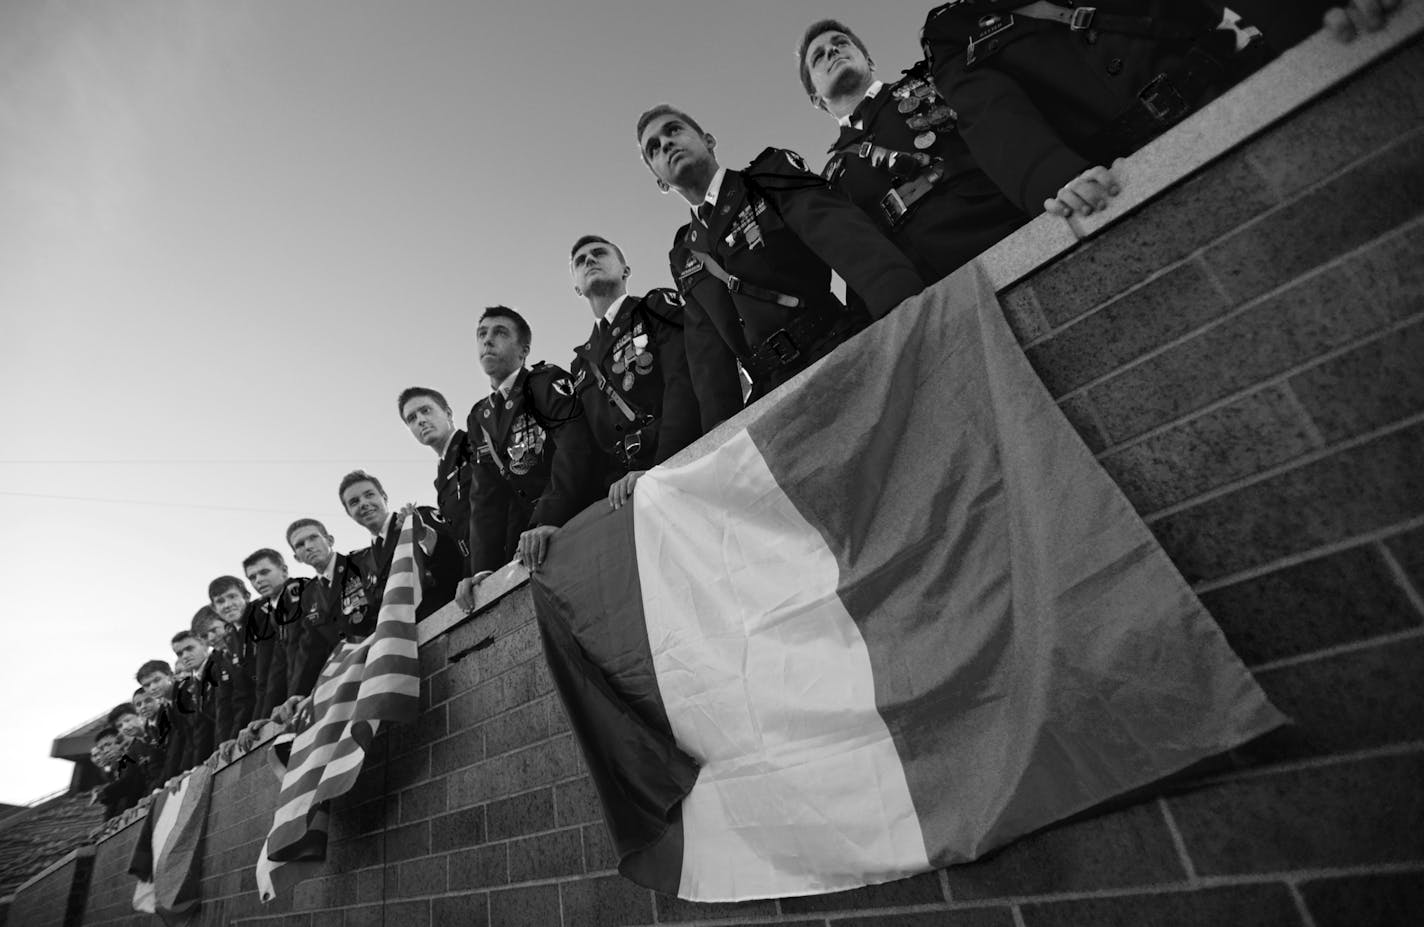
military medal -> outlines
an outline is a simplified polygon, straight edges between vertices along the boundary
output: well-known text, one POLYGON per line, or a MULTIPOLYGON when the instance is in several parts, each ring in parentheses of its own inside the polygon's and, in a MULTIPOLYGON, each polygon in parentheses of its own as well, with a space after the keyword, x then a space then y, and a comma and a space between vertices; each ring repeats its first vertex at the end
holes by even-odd
POLYGON ((934 145, 937 139, 937 134, 933 131, 925 131, 915 137, 914 142, 915 147, 921 150, 926 149, 934 145))
POLYGON ((907 96, 899 101, 897 108, 898 112, 902 114, 908 114, 913 112, 920 107, 921 99, 911 96, 907 96))

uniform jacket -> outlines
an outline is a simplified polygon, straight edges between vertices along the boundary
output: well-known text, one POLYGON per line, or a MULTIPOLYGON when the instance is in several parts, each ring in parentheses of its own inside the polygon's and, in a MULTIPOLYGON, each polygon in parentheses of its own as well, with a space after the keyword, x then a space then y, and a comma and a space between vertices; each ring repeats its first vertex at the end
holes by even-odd
MULTIPOLYGON (((846 310, 830 290, 830 276, 833 269, 875 319, 924 288, 924 280, 905 255, 888 240, 869 217, 810 170, 794 152, 768 148, 743 171, 726 171, 715 205, 705 222, 696 217, 679 232, 670 255, 671 266, 685 300, 684 333, 689 368, 705 430, 735 413, 743 405, 735 361, 749 358, 754 350, 805 309, 839 312, 846 310), (802 299, 803 307, 789 309, 742 292, 734 294, 707 270, 697 252, 708 254, 727 272, 755 286, 802 299)), ((778 383, 817 359, 808 355, 779 371, 778 383)), ((777 383, 753 382, 753 397, 763 394, 777 383)))
POLYGON ((288 651, 287 688, 288 697, 310 695, 322 668, 354 616, 356 626, 364 623, 367 603, 365 583, 359 571, 345 554, 333 553, 336 560, 330 585, 322 575, 309 580, 303 588, 300 606, 301 616, 295 627, 300 628, 293 636, 296 645, 288 651))
POLYGON ((545 521, 537 505, 547 486, 556 449, 555 433, 578 413, 571 377, 557 366, 540 363, 519 373, 506 400, 494 401, 493 394, 478 401, 472 408, 467 421, 468 442, 476 457, 470 519, 470 573, 498 569, 513 557, 520 533, 545 521))
POLYGON ((300 631, 302 591, 308 580, 290 577, 275 600, 260 599, 249 604, 243 620, 244 627, 242 660, 250 662, 253 671, 254 689, 254 708, 250 720, 269 718, 273 710, 284 702, 287 696, 288 645, 300 631))
POLYGON ((1009 201, 978 166, 957 129, 955 115, 931 83, 923 61, 905 72, 897 82, 886 82, 875 96, 866 98, 852 115, 852 125, 841 128, 824 173, 831 183, 863 209, 910 258, 926 281, 937 281, 975 257, 1026 221, 1030 215, 1009 201), (888 193, 915 175, 896 176, 885 166, 856 154, 866 143, 909 156, 896 159, 909 164, 916 153, 941 161, 944 177, 893 226, 881 204, 888 193))
MULTIPOLYGON (((1013 13, 1019 0, 953 0, 930 12, 921 38, 939 90, 958 115, 959 130, 974 157, 1010 200, 1031 215, 1042 211, 1044 200, 1087 168, 1131 153, 1116 149, 1099 136, 1103 128, 1138 103, 1137 93, 1165 69, 1180 64, 1189 48, 1211 35, 1221 13, 1193 0, 1098 0, 1096 10, 1175 24, 1199 39, 1167 39, 1088 29, 1072 32, 1067 25, 1013 13), (970 39, 975 45, 972 63, 968 60, 970 39)), ((1224 32, 1210 42, 1229 58, 1235 39, 1224 32)))
POLYGON ((646 470, 666 460, 701 434, 701 419, 689 374, 682 327, 683 301, 675 290, 656 289, 641 297, 628 295, 609 324, 595 324, 586 343, 575 348, 571 374, 580 412, 560 428, 550 483, 540 500, 541 524, 559 526, 605 494, 611 484, 631 470, 646 470))
MULTIPOLYGON (((421 601, 416 610, 416 619, 420 620, 452 601, 464 568, 464 563, 458 547, 438 511, 428 506, 418 506, 417 510, 425 527, 434 532, 435 540, 433 549, 426 551, 423 546, 417 557, 421 578, 421 601)), ((374 539, 370 546, 352 552, 347 556, 363 578, 366 602, 364 620, 358 625, 349 624, 343 631, 347 636, 358 639, 371 633, 375 627, 400 534, 400 523, 392 517, 380 539, 374 539)))
POLYGON ((216 718, 215 739, 219 744, 232 739, 252 720, 257 703, 254 655, 245 648, 245 625, 244 628, 228 635, 226 645, 217 651, 216 671, 217 683, 215 713, 216 718))
POLYGON ((474 462, 465 430, 456 429, 445 452, 440 459, 434 484, 438 510, 459 550, 463 562, 468 562, 469 553, 468 538, 472 474, 474 462))

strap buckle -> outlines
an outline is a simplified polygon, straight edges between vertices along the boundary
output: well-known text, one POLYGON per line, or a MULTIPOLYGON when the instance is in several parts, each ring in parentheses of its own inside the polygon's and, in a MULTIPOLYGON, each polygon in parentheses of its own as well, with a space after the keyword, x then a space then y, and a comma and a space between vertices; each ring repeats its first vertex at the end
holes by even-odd
POLYGON ((774 333, 765 340, 764 347, 770 350, 782 364, 791 362, 801 355, 801 351, 792 336, 783 328, 774 333))
POLYGON ((901 196, 898 189, 892 187, 882 198, 879 204, 887 219, 892 227, 898 225, 908 211, 908 207, 901 196))
POLYGON ((1084 31, 1090 28, 1096 12, 1096 7, 1074 7, 1068 24, 1070 31, 1075 32, 1084 31))
POLYGON ((641 431, 635 431, 619 441, 617 446, 623 463, 630 465, 641 449, 641 431))
POLYGON ((1139 100, 1154 119, 1161 121, 1174 120, 1186 114, 1190 107, 1165 74, 1159 74, 1137 93, 1139 100))
POLYGON ((726 286, 729 292, 733 294, 737 294, 742 292, 742 282, 739 276, 728 274, 726 282, 726 286))

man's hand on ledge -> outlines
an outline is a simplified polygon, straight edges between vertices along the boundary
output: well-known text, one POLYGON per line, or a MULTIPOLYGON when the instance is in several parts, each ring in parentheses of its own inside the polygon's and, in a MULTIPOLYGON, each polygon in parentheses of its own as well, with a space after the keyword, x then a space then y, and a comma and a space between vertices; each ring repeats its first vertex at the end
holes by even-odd
POLYGON ((459 607, 467 613, 472 612, 476 605, 476 587, 494 572, 487 570, 478 572, 472 576, 461 579, 456 589, 455 600, 459 607))
POLYGON ((613 483, 610 487, 608 497, 610 505, 614 510, 619 509, 630 500, 637 482, 646 471, 632 471, 613 483))
POLYGON ((1324 26, 1338 41, 1350 42, 1362 32, 1374 32, 1383 28, 1387 18, 1400 7, 1402 0, 1350 0, 1346 4, 1328 10, 1324 17, 1324 26))
POLYGON ((1085 216, 1107 208, 1111 197, 1116 196, 1121 190, 1120 184, 1107 167, 1098 166, 1090 168, 1063 186, 1054 197, 1044 200, 1044 209, 1049 214, 1064 218, 1075 214, 1085 216))
POLYGON ((236 741, 238 749, 244 752, 250 752, 256 744, 261 731, 268 719, 260 719, 252 722, 238 734, 236 741))
POLYGON ((295 710, 302 700, 302 696, 292 696, 281 705, 277 706, 273 711, 271 716, 271 720, 279 725, 286 726, 292 720, 295 710))
POLYGON ((557 527, 545 525, 541 525, 527 530, 521 534, 519 539, 517 559, 519 563, 532 572, 541 565, 546 557, 551 536, 557 531, 557 527))

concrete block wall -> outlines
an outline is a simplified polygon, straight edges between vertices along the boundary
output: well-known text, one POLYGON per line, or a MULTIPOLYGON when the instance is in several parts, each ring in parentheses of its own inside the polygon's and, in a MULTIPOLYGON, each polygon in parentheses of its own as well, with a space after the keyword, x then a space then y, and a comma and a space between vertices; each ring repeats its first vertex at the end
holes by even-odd
MULTIPOLYGON (((780 924, 831 927, 1023 927, 1221 924, 1320 927, 1414 924, 1424 904, 1424 294, 1424 49, 1416 40, 1185 179, 1123 221, 1101 227, 1001 290, 1002 306, 1036 370, 1201 595, 1261 684, 1298 725, 1196 778, 1030 837, 976 863, 838 895, 706 906, 655 895, 619 878, 595 798, 545 667, 526 590, 422 644, 422 719, 378 737, 356 789, 333 810, 330 853, 316 876, 270 907, 257 903, 252 869, 270 817, 278 783, 257 754, 218 773, 209 823, 201 924, 321 927, 464 925, 563 927, 780 924)), ((83 924, 149 924, 128 910, 135 824, 97 846, 83 924)), ((52 923, 20 914, 43 906, 19 892, 9 923, 52 923)))

